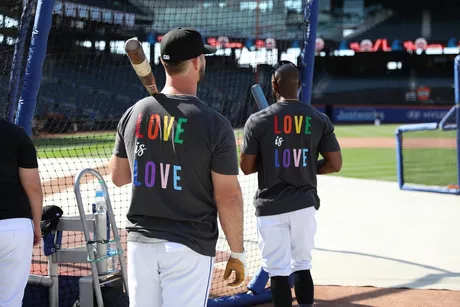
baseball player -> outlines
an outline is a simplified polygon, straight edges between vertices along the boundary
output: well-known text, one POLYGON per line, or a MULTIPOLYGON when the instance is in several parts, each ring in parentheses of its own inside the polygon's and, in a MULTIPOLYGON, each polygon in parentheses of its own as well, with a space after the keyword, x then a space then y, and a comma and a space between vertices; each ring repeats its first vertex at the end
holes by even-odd
POLYGON ((22 306, 22 302, 31 264, 33 246, 39 243, 41 239, 41 233, 40 224, 42 212, 43 197, 36 153, 33 143, 23 129, 3 119, 0 119, 0 163, 0 288, 0 306, 18 307, 22 306))
POLYGON ((299 306, 312 306, 314 299, 314 286, 310 272, 311 266, 311 256, 316 228, 315 214, 321 204, 316 190, 317 182, 316 175, 337 172, 341 169, 342 161, 339 143, 336 139, 333 126, 328 117, 311 106, 298 102, 297 93, 300 86, 299 73, 295 65, 288 61, 283 61, 274 66, 272 78, 272 86, 276 103, 250 116, 245 125, 243 145, 240 162, 240 167, 245 174, 258 172, 258 188, 255 197, 259 247, 261 248, 263 269, 270 274, 272 295, 274 306, 281 307, 292 306, 292 297, 288 279, 292 272, 295 277, 295 292, 299 306), (325 158, 317 162, 319 152, 325 158))
POLYGON ((132 182, 132 200, 127 214, 128 222, 128 278, 130 306, 201 307, 206 305, 211 283, 218 231, 218 215, 231 251, 224 275, 225 280, 235 271, 236 278, 229 286, 239 286, 245 280, 245 253, 243 247, 243 203, 241 190, 237 177, 239 171, 234 132, 228 120, 201 102, 196 96, 198 82, 205 76, 205 54, 213 54, 217 49, 203 44, 201 34, 193 29, 177 28, 165 34, 161 42, 161 60, 166 72, 166 83, 161 93, 141 100, 127 110, 119 122, 114 153, 110 162, 112 180, 118 187, 132 182))

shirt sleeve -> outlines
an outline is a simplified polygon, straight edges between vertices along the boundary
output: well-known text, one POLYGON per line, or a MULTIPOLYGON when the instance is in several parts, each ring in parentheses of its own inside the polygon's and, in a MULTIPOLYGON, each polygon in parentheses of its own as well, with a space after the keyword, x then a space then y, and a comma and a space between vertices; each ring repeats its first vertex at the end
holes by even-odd
POLYGON ((33 169, 38 167, 37 153, 34 145, 32 141, 21 127, 18 138, 19 142, 19 147, 18 166, 22 168, 33 169))
POLYGON ((239 173, 238 159, 237 156, 235 135, 230 123, 226 122, 221 127, 219 131, 216 136, 213 148, 211 163, 211 168, 214 172, 225 175, 238 175, 239 173))
POLYGON ((126 115, 127 114, 123 115, 119 122, 117 126, 117 131, 115 143, 113 153, 116 156, 120 158, 128 158, 127 154, 124 140, 124 136, 125 122, 126 115))
POLYGON ((323 119, 324 123, 324 127, 323 134, 320 140, 318 151, 321 153, 322 152, 336 152, 341 150, 341 149, 334 132, 334 127, 329 118, 324 114, 322 114, 323 119))
POLYGON ((247 121, 244 128, 244 134, 243 145, 242 149, 243 153, 250 155, 257 155, 259 151, 259 146, 257 138, 256 140, 255 130, 255 126, 252 117, 250 117, 247 121))

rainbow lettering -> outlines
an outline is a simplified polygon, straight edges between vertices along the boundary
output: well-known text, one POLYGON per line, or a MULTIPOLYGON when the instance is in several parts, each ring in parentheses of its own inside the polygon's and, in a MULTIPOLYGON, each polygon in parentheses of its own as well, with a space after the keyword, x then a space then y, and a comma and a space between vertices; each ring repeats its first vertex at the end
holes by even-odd
MULTIPOLYGON (((148 141, 156 141, 169 142, 173 141, 176 144, 184 144, 183 136, 185 132, 184 127, 187 122, 186 118, 170 116, 161 116, 158 114, 152 114, 148 115, 141 113, 138 116, 136 123, 135 135, 137 140, 136 155, 133 166, 133 182, 134 186, 152 188, 157 186, 167 190, 171 185, 174 190, 178 191, 182 190, 180 171, 182 170, 182 166, 168 163, 158 162, 143 159, 146 148, 142 142, 148 141), (139 169, 143 170, 143 176, 139 177, 139 169), (149 120, 144 122, 144 118, 149 120)), ((144 156, 148 157, 148 153, 144 156)))
POLYGON ((141 133, 142 129, 143 115, 145 114, 140 113, 137 120, 136 125, 136 136, 137 140, 144 139, 146 135, 149 140, 154 140, 161 139, 164 141, 168 141, 173 138, 174 143, 183 144, 183 139, 181 139, 181 135, 184 133, 184 129, 183 125, 188 122, 186 118, 177 118, 177 123, 175 129, 173 129, 173 125, 175 121, 175 117, 168 116, 164 116, 162 118, 157 114, 153 114, 149 116, 147 128, 147 133, 141 133))
POLYGON ((299 135, 304 134, 311 135, 311 116, 289 115, 285 115, 281 118, 274 116, 274 123, 275 145, 274 158, 275 168, 286 168, 293 167, 298 168, 303 167, 307 167, 307 153, 310 151, 306 148, 282 148, 285 143, 284 137, 289 137, 290 134, 295 134, 299 135))

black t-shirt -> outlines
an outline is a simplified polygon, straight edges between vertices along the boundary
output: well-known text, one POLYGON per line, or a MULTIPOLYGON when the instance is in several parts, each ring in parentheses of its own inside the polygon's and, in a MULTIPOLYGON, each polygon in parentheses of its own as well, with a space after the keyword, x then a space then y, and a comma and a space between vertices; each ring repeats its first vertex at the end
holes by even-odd
POLYGON ((11 123, 3 119, 0 119, 0 203, 0 219, 21 218, 32 218, 31 210, 29 200, 21 184, 19 176, 19 168, 38 168, 37 156, 35 148, 31 140, 22 128, 11 123))
POLYGON ((258 183, 258 189, 255 196, 256 215, 260 216, 281 214, 313 206, 318 209, 320 205, 320 201, 316 191, 317 183, 316 173, 317 161, 320 152, 330 152, 341 151, 334 133, 334 128, 328 117, 310 105, 296 102, 279 102, 250 116, 244 128, 244 134, 243 153, 251 155, 257 155, 258 183))
POLYGON ((160 239, 183 244, 203 255, 214 256, 218 236, 217 209, 214 198, 211 171, 226 175, 237 175, 239 171, 236 150, 236 142, 233 130, 227 119, 204 104, 196 96, 182 95, 169 95, 159 94, 155 98, 149 97, 138 102, 125 113, 119 123, 114 153, 118 157, 129 159, 133 179, 131 203, 127 214, 129 235, 128 240, 142 241, 142 237, 160 239))

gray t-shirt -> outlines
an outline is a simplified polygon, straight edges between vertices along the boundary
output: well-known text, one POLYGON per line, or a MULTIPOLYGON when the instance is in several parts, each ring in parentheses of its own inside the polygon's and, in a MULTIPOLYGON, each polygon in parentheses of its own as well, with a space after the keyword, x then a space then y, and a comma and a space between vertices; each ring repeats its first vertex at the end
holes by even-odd
POLYGON ((316 191, 317 183, 316 173, 318 156, 320 152, 335 152, 341 150, 334 133, 334 128, 328 117, 310 105, 292 102, 279 102, 250 116, 244 128, 244 134, 243 153, 251 155, 257 155, 258 187, 255 197, 256 216, 262 216, 280 214, 294 211, 313 206, 318 209, 320 205, 320 201, 316 191))
POLYGON ((204 104, 196 96, 182 95, 168 95, 160 94, 155 97, 144 98, 128 109, 119 122, 114 154, 119 157, 129 159, 132 175, 132 200, 127 214, 128 222, 128 240, 144 242, 149 240, 153 241, 164 240, 183 244, 203 255, 214 256, 218 236, 217 209, 214 198, 211 171, 227 175, 237 175, 239 171, 236 150, 236 142, 233 129, 227 119, 204 104))

